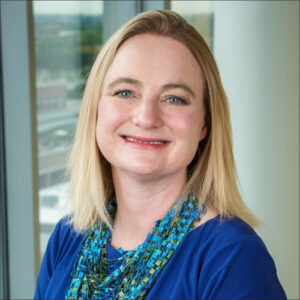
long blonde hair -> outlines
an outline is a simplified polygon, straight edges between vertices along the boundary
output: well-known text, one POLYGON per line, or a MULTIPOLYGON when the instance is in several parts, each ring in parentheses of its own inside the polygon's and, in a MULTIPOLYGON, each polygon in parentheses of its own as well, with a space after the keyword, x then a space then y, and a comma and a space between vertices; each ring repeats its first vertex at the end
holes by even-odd
POLYGON ((205 120, 208 130, 206 138, 199 143, 198 151, 188 168, 191 174, 183 194, 191 192, 198 197, 200 203, 217 210, 222 217, 239 217, 251 226, 259 225, 258 219, 251 213, 242 200, 238 187, 232 145, 230 118, 227 98, 222 85, 217 65, 209 48, 200 34, 177 13, 164 10, 158 10, 141 13, 122 26, 107 42, 98 55, 91 70, 84 93, 74 143, 69 162, 70 186, 70 197, 72 212, 71 222, 78 231, 86 230, 98 219, 110 225, 108 213, 106 207, 107 201, 114 195, 114 189, 110 165, 99 151, 96 140, 97 107, 102 91, 104 79, 118 49, 124 41, 138 34, 147 33, 174 38, 184 44, 191 52, 199 63, 205 78, 205 86, 204 99, 206 114, 205 120))

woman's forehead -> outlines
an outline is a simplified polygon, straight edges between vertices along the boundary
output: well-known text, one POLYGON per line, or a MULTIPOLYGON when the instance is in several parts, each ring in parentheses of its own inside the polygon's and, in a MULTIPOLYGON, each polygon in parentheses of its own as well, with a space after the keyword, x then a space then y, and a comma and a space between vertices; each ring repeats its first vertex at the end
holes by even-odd
POLYGON ((155 75, 157 80, 170 81, 188 81, 193 85, 203 85, 203 77, 201 69, 197 61, 189 49, 184 44, 173 38, 151 34, 139 34, 125 41, 118 50, 106 75, 106 84, 112 80, 114 80, 118 77, 133 77, 142 80, 154 79, 155 75))

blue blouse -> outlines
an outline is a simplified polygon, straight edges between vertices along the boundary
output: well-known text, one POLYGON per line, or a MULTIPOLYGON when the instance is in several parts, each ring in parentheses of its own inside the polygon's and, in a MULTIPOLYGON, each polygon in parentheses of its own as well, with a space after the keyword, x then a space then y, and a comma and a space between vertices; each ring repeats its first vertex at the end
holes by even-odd
MULTIPOLYGON (((153 300, 166 299, 255 299, 288 299, 278 279, 275 265, 263 242, 253 229, 239 219, 222 219, 217 216, 191 231, 187 234, 147 294, 145 299, 153 300)), ((68 286, 72 269, 86 234, 77 234, 63 218, 57 225, 50 238, 42 263, 37 283, 34 299, 64 299, 64 293, 68 286)), ((121 254, 108 244, 107 249, 107 256, 114 259, 121 254)))

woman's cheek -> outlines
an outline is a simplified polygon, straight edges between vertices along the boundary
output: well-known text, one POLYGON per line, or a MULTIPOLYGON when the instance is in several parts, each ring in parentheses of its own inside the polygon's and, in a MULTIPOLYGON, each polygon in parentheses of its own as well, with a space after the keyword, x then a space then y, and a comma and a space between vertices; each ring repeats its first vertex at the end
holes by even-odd
POLYGON ((193 135, 201 129, 200 122, 201 124, 201 115, 196 111, 192 111, 190 112, 189 112, 174 114, 172 118, 168 118, 169 122, 169 126, 176 135, 181 138, 185 138, 185 139, 189 137, 189 135, 193 135))
POLYGON ((125 121, 126 117, 126 110, 120 103, 113 100, 114 99, 107 98, 103 98, 100 102, 98 108, 98 122, 99 126, 103 126, 105 128, 111 129, 115 129, 119 126, 125 121))

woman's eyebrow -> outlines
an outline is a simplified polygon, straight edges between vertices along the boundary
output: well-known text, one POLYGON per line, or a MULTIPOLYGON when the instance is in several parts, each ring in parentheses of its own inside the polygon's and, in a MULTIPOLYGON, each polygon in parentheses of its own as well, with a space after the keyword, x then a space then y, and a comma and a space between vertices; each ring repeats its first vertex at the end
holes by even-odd
POLYGON ((181 83, 168 83, 170 84, 163 85, 162 90, 165 91, 171 89, 182 89, 186 91, 194 97, 195 97, 195 94, 192 89, 185 84, 181 83))
MULTIPOLYGON (((144 84, 140 81, 129 77, 121 77, 112 81, 108 86, 109 90, 110 89, 121 83, 125 83, 137 86, 141 86, 144 84)), ((185 84, 183 83, 169 83, 162 86, 162 91, 165 91, 171 89, 182 89, 186 91, 194 97, 195 97, 195 94, 192 89, 185 84)))
POLYGON ((138 86, 142 86, 142 82, 138 80, 128 77, 120 77, 122 78, 118 78, 112 81, 108 86, 109 90, 110 89, 117 85, 121 83, 127 83, 129 84, 138 86))

